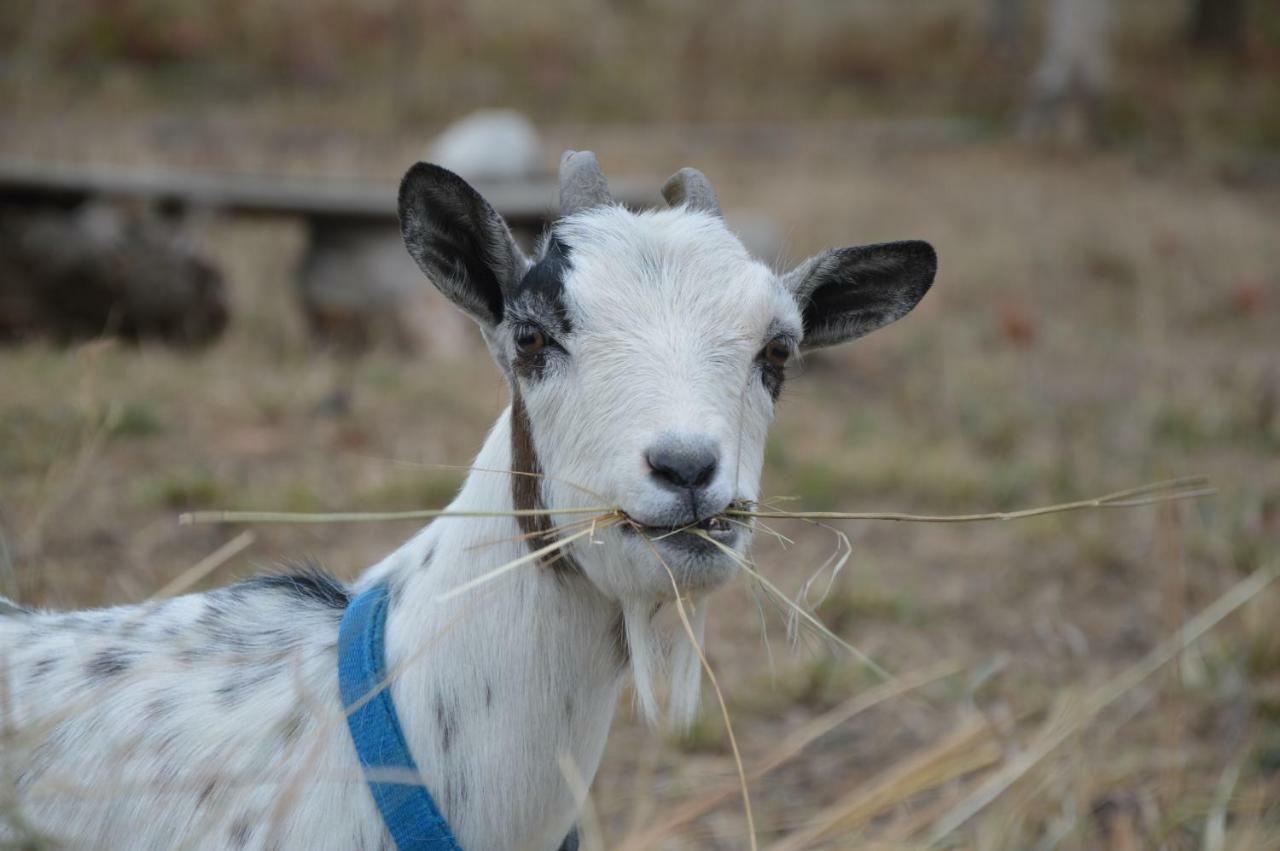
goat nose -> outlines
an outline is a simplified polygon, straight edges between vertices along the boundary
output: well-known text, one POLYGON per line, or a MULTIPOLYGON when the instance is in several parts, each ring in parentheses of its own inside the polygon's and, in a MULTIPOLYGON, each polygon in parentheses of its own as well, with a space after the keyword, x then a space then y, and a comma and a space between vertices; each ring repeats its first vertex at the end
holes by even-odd
POLYGON ((709 438, 697 437, 663 438, 644 453, 653 478, 664 487, 675 490, 696 490, 706 487, 713 479, 717 470, 719 453, 716 443, 709 438))

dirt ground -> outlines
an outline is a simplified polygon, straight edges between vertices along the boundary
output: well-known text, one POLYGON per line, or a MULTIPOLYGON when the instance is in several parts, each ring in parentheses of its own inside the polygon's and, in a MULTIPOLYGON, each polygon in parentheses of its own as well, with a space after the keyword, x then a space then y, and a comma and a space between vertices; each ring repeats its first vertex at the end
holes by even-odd
MULTIPOLYGON (((813 509, 961 512, 1014 509, 1088 497, 1162 478, 1205 473, 1220 492, 1207 501, 973 525, 843 523, 854 553, 817 614, 833 631, 906 682, 941 665, 953 673, 857 713, 750 785, 759 842, 780 847, 922 847, 935 835, 962 848, 1280 848, 1280 587, 1269 588, 1149 677, 1108 686, 1234 584, 1280 555, 1280 199, 1175 169, 1145 172, 1123 154, 1082 158, 880 127, 817 125, 767 133, 740 128, 554 128, 551 145, 596 149, 609 173, 661 177, 688 163, 709 173, 727 210, 761 210, 780 223, 792 259, 830 246, 904 238, 930 239, 941 256, 935 289, 909 318, 845 349, 812 355, 786 389, 769 447, 765 492, 813 509), (946 817, 990 781, 1022 764, 1028 769, 973 817, 945 832, 946 817), (830 833, 792 845, 817 819, 830 833)), ((100 341, 65 350, 39 345, 0 349, 0 591, 34 605, 74 607, 142 600, 244 530, 228 525, 178 526, 182 509, 378 510, 444 506, 468 463, 507 394, 480 344, 414 361, 379 352, 346 366, 308 348, 291 286, 303 236, 292 221, 206 221, 200 233, 229 272, 237 318, 224 340, 198 354, 100 341), (352 412, 334 417, 318 410, 338 381, 355 387, 352 412)), ((893 689, 847 653, 788 642, 785 623, 771 612, 764 619, 742 583, 721 591, 712 610, 708 645, 749 774, 763 770, 815 722, 893 689)), ((666 824, 686 805, 725 787, 724 800, 644 847, 718 849, 746 848, 745 822, 724 724, 709 688, 698 727, 684 740, 646 730, 624 703, 590 801, 607 848, 666 824)), ((410 535, 413 524, 385 524, 253 527, 255 543, 206 581, 215 586, 292 557, 312 556, 349 578, 410 535)), ((267 137, 256 145, 233 128, 228 167, 320 174, 338 169, 392 180, 422 147, 403 139, 267 137)), ((31 124, 9 151, 182 163, 223 148, 170 127, 119 128, 87 145, 61 123, 31 124)), ((760 569, 794 595, 836 544, 829 530, 781 521, 790 547, 760 535, 760 569)))

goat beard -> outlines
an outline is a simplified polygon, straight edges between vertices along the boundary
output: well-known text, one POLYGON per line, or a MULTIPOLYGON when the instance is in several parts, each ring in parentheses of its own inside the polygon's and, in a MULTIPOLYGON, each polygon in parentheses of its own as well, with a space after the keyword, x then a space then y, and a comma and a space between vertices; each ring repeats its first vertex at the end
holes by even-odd
POLYGON ((631 660, 635 697, 642 714, 652 727, 664 726, 658 695, 658 687, 664 673, 669 671, 666 727, 680 733, 690 728, 695 718, 700 700, 701 674, 701 648, 704 642, 708 606, 706 598, 685 604, 696 645, 681 624, 667 631, 659 626, 651 603, 644 602, 625 605, 623 609, 624 623, 631 660))

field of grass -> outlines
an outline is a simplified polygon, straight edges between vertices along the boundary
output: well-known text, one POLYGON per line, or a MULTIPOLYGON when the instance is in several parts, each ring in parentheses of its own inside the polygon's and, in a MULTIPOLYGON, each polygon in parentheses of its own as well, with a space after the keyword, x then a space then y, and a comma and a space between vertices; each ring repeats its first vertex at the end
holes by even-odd
MULTIPOLYGON (((771 614, 762 621, 742 585, 723 590, 712 610, 707 650, 723 684, 748 773, 763 768, 832 712, 852 715, 751 785, 761 844, 783 847, 922 847, 952 808, 1047 741, 1057 745, 946 840, 967 848, 1264 848, 1280 844, 1280 588, 1269 587, 1193 646, 1095 712, 1091 701, 1233 584, 1280 557, 1280 198, 1225 187, 1191 170, 1143 174, 1126 154, 1076 160, 997 144, 913 144, 852 124, 804 125, 757 140, 726 130, 566 126, 550 130, 552 145, 597 149, 608 172, 660 176, 694 163, 714 179, 725 207, 765 210, 781 223, 793 258, 833 245, 913 237, 932 240, 942 260, 935 289, 909 318, 848 348, 810 356, 785 392, 769 448, 765 491, 813 509, 955 512, 1018 508, 1091 496, 1157 479, 1206 473, 1220 491, 1209 501, 968 526, 845 522, 853 557, 816 614, 842 637, 906 680, 944 665, 949 675, 857 712, 888 687, 847 655, 787 643, 785 624, 771 614), (830 823, 834 837, 789 846, 816 819, 830 823)), ((183 509, 377 510, 443 506, 467 465, 507 394, 481 343, 411 361, 380 353, 344 366, 308 348, 290 285, 303 238, 294 223, 206 222, 202 236, 229 272, 237 317, 227 337, 203 353, 95 341, 65 351, 37 344, 0 351, 0 593, 34 604, 69 607, 139 601, 243 531, 239 526, 178 526, 183 509), (355 387, 352 412, 335 417, 319 410, 338 382, 355 387)), ((731 793, 648 848, 745 848, 744 823, 723 724, 709 696, 693 735, 679 740, 647 731, 624 705, 591 799, 609 848, 723 787, 731 793)), ((205 581, 215 586, 291 557, 312 556, 349 578, 412 533, 412 523, 254 527, 254 545, 205 581)), ((792 546, 759 535, 761 570, 794 594, 836 544, 828 530, 779 521, 792 546)), ((418 151, 413 141, 337 136, 312 150, 319 169, 338 155, 354 172, 391 176, 418 151)), ((140 153, 120 129, 95 140, 100 150, 140 153)), ((28 140, 57 134, 32 121, 28 140)))

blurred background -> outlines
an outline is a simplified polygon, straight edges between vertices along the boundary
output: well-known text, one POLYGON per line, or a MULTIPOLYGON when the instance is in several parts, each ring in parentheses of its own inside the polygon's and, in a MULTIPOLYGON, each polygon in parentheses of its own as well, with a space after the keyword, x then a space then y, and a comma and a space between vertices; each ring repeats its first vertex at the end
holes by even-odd
MULTIPOLYGON (((429 157, 468 175, 528 239, 545 224, 561 149, 595 149, 620 198, 644 206, 676 168, 694 164, 714 181, 730 223, 761 258, 782 268, 826 247, 907 238, 930 239, 941 256, 935 289, 909 318, 852 346, 810 356, 786 390, 769 446, 765 492, 811 509, 961 512, 1014 509, 1098 495, 1156 479, 1206 473, 1221 491, 1213 500, 970 526, 846 522, 853 555, 815 612, 830 628, 905 680, 942 661, 955 674, 867 707, 886 687, 854 658, 788 641, 785 623, 731 586, 712 610, 709 644, 749 772, 764 769, 804 731, 831 728, 751 785, 760 841, 783 848, 922 847, 932 839, 971 849, 1280 848, 1280 591, 1273 586, 1141 681, 1123 677, 1231 585, 1280 557, 1280 6, 1270 0, 820 0, 793 3, 654 0, 273 0, 8 0, 0 24, 0 592, 30 604, 69 607, 140 601, 244 530, 230 525, 177 526, 186 509, 371 510, 444 506, 507 395, 475 332, 437 297, 404 256, 394 224, 394 184, 410 163, 429 157), (979 788, 1030 755, 1026 771, 968 821, 947 821, 979 788)), ((724 725, 710 699, 691 737, 649 733, 624 705, 591 799, 608 848, 640 833, 645 848, 738 849, 747 842, 724 725), (725 786, 731 792, 677 823, 678 807, 725 786)), ((306 555, 348 579, 412 533, 412 524, 253 527, 255 544, 206 580, 212 586, 306 555)), ((792 544, 759 535, 760 568, 795 595, 839 543, 825 528, 781 523, 792 544)))

